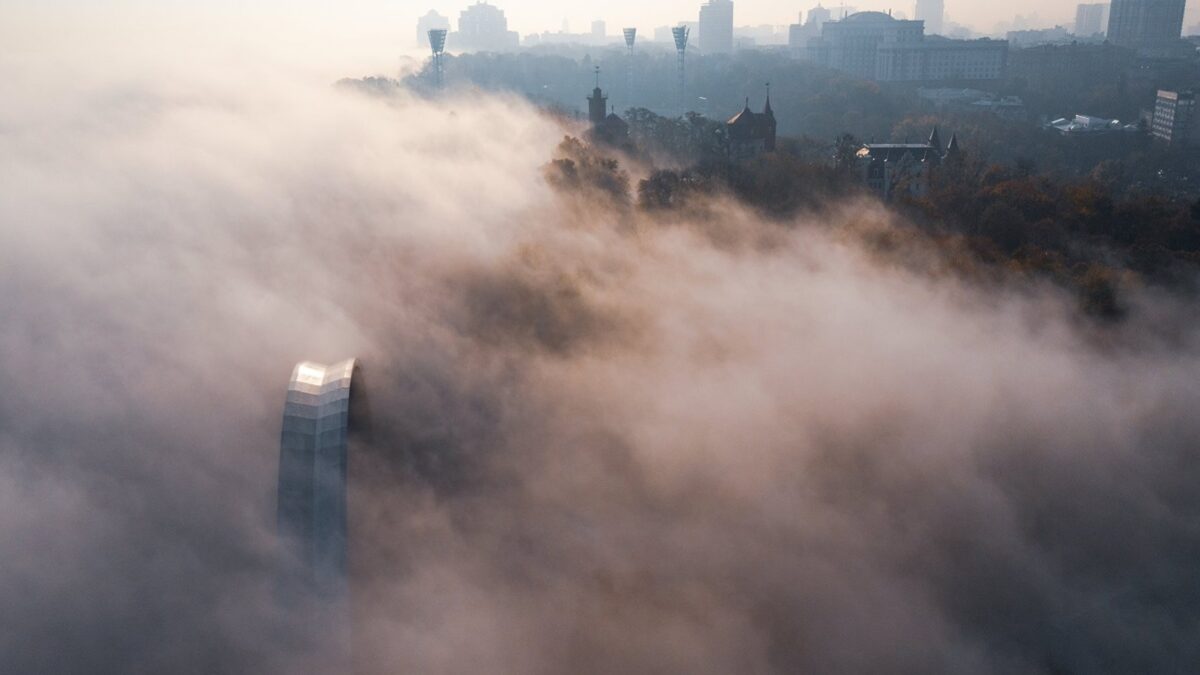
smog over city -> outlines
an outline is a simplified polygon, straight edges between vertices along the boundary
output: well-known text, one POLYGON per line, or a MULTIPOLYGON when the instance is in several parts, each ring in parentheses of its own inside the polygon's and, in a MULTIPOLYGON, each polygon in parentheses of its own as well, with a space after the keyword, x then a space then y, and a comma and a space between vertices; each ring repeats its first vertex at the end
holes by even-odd
POLYGON ((1182 0, 1113 0, 1113 6, 922 0, 915 7, 865 1, 843 8, 762 0, 647 3, 281 2, 0 1, 0 595, 0 673, 498 673, 934 673, 975 674, 1194 673, 1200 660, 1200 153, 1200 16, 1182 0))

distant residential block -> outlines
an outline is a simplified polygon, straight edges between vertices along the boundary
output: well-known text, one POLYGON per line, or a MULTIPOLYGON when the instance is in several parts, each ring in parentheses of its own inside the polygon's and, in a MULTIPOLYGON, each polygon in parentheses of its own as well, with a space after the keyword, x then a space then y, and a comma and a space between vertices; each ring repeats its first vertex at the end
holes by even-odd
POLYGON ((1197 114, 1195 93, 1190 91, 1179 91, 1159 90, 1151 123, 1151 132, 1154 137, 1168 144, 1181 146, 1200 144, 1200 118, 1197 114))

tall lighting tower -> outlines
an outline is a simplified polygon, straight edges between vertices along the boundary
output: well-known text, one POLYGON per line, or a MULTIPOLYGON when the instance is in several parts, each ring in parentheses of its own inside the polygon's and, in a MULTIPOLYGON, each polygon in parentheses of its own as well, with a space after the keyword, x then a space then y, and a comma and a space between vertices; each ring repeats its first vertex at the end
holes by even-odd
POLYGON ((680 114, 686 113, 685 92, 685 59, 687 44, 690 33, 690 27, 683 25, 672 28, 672 33, 677 50, 678 58, 678 76, 679 80, 678 93, 680 114))
POLYGON ((623 31, 625 40, 628 50, 627 73, 627 106, 633 107, 634 93, 634 50, 637 32, 637 28, 625 28, 623 31))
POLYGON ((447 34, 447 30, 443 29, 433 29, 428 32, 428 36, 433 56, 435 87, 439 89, 443 88, 444 80, 443 59, 447 34))

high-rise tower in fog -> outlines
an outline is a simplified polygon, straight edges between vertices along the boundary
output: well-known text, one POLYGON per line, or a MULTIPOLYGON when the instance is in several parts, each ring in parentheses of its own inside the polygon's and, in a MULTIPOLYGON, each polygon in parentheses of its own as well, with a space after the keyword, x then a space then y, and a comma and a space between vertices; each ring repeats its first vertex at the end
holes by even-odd
POLYGON ((1097 3, 1078 5, 1074 28, 1075 35, 1079 37, 1092 37, 1105 33, 1107 25, 1106 16, 1109 8, 1109 4, 1097 3))
POLYGON ((925 28, 927 33, 939 35, 943 33, 944 17, 944 0, 916 0, 915 13, 915 19, 925 21, 925 28))
POLYGON ((819 31, 823 24, 833 19, 831 10, 819 4, 809 11, 805 25, 810 25, 819 31))
POLYGON ((347 467, 350 420, 351 383, 357 365, 354 359, 329 366, 307 362, 298 364, 292 374, 284 407, 278 471, 277 526, 284 556, 280 584, 282 599, 289 605, 315 607, 334 614, 344 605, 347 595, 347 467))
POLYGON ((430 10, 427 14, 418 19, 417 28, 417 46, 422 48, 427 46, 428 35, 430 30, 444 30, 448 31, 451 27, 450 21, 447 17, 443 16, 434 10, 430 10))
POLYGON ((701 7, 699 17, 699 49, 707 53, 729 53, 733 51, 733 38, 734 4, 731 0, 710 0, 701 7))
POLYGON ((1115 44, 1136 49, 1153 49, 1168 46, 1181 38, 1186 0, 1112 0, 1108 26, 1108 39, 1115 44))
POLYGON ((453 48, 469 51, 492 51, 499 52, 517 50, 519 38, 516 32, 508 30, 508 22, 503 10, 486 2, 480 1, 461 12, 458 24, 458 32, 452 35, 453 48))

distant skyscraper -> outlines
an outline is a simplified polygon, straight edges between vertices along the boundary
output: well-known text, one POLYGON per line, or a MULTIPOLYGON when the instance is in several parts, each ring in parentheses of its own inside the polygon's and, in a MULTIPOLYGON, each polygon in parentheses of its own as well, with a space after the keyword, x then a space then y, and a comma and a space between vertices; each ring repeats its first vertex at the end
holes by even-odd
POLYGON ((1112 0, 1108 28, 1108 39, 1116 45, 1139 49, 1164 47, 1176 41, 1181 37, 1186 0, 1112 0))
POLYGON ((804 58, 810 41, 819 36, 823 25, 832 19, 832 11, 819 4, 807 12, 807 17, 802 12, 798 18, 798 23, 789 26, 788 39, 789 50, 794 58, 804 58))
POLYGON ((734 3, 730 0, 710 0, 701 7, 699 17, 699 49, 707 53, 728 53, 733 51, 733 44, 734 3))
POLYGON ((455 48, 465 50, 492 51, 504 51, 515 50, 519 43, 518 33, 508 30, 507 18, 502 10, 482 0, 462 11, 460 15, 458 32, 450 37, 455 48))
POLYGON ((1108 4, 1098 3, 1100 4, 1078 4, 1074 28, 1074 34, 1079 37, 1090 37, 1102 34, 1106 31, 1106 16, 1109 6, 1108 4))
POLYGON ((285 556, 280 590, 286 602, 299 605, 316 602, 332 612, 340 610, 347 597, 347 461, 349 436, 351 385, 357 361, 349 360, 330 366, 306 362, 298 364, 293 371, 284 406, 279 463, 277 505, 277 528, 285 556))
POLYGON ((804 25, 809 26, 813 26, 818 32, 823 24, 831 20, 832 16, 832 12, 828 9, 819 4, 808 12, 807 20, 804 25))
POLYGON ((916 0, 915 15, 916 20, 923 20, 925 23, 926 34, 931 34, 940 35, 943 31, 944 9, 944 0, 916 0))
POLYGON ((606 22, 602 20, 594 20, 591 25, 591 33, 592 37, 599 40, 603 40, 606 36, 607 33, 606 28, 606 22))
POLYGON ((431 9, 427 14, 417 20, 417 46, 423 48, 428 46, 428 33, 432 30, 450 30, 450 20, 431 9))
POLYGON ((797 23, 789 25, 788 40, 788 47, 793 57, 800 57, 806 49, 808 39, 814 36, 817 31, 806 26, 803 21, 804 17, 803 12, 799 13, 797 23))

